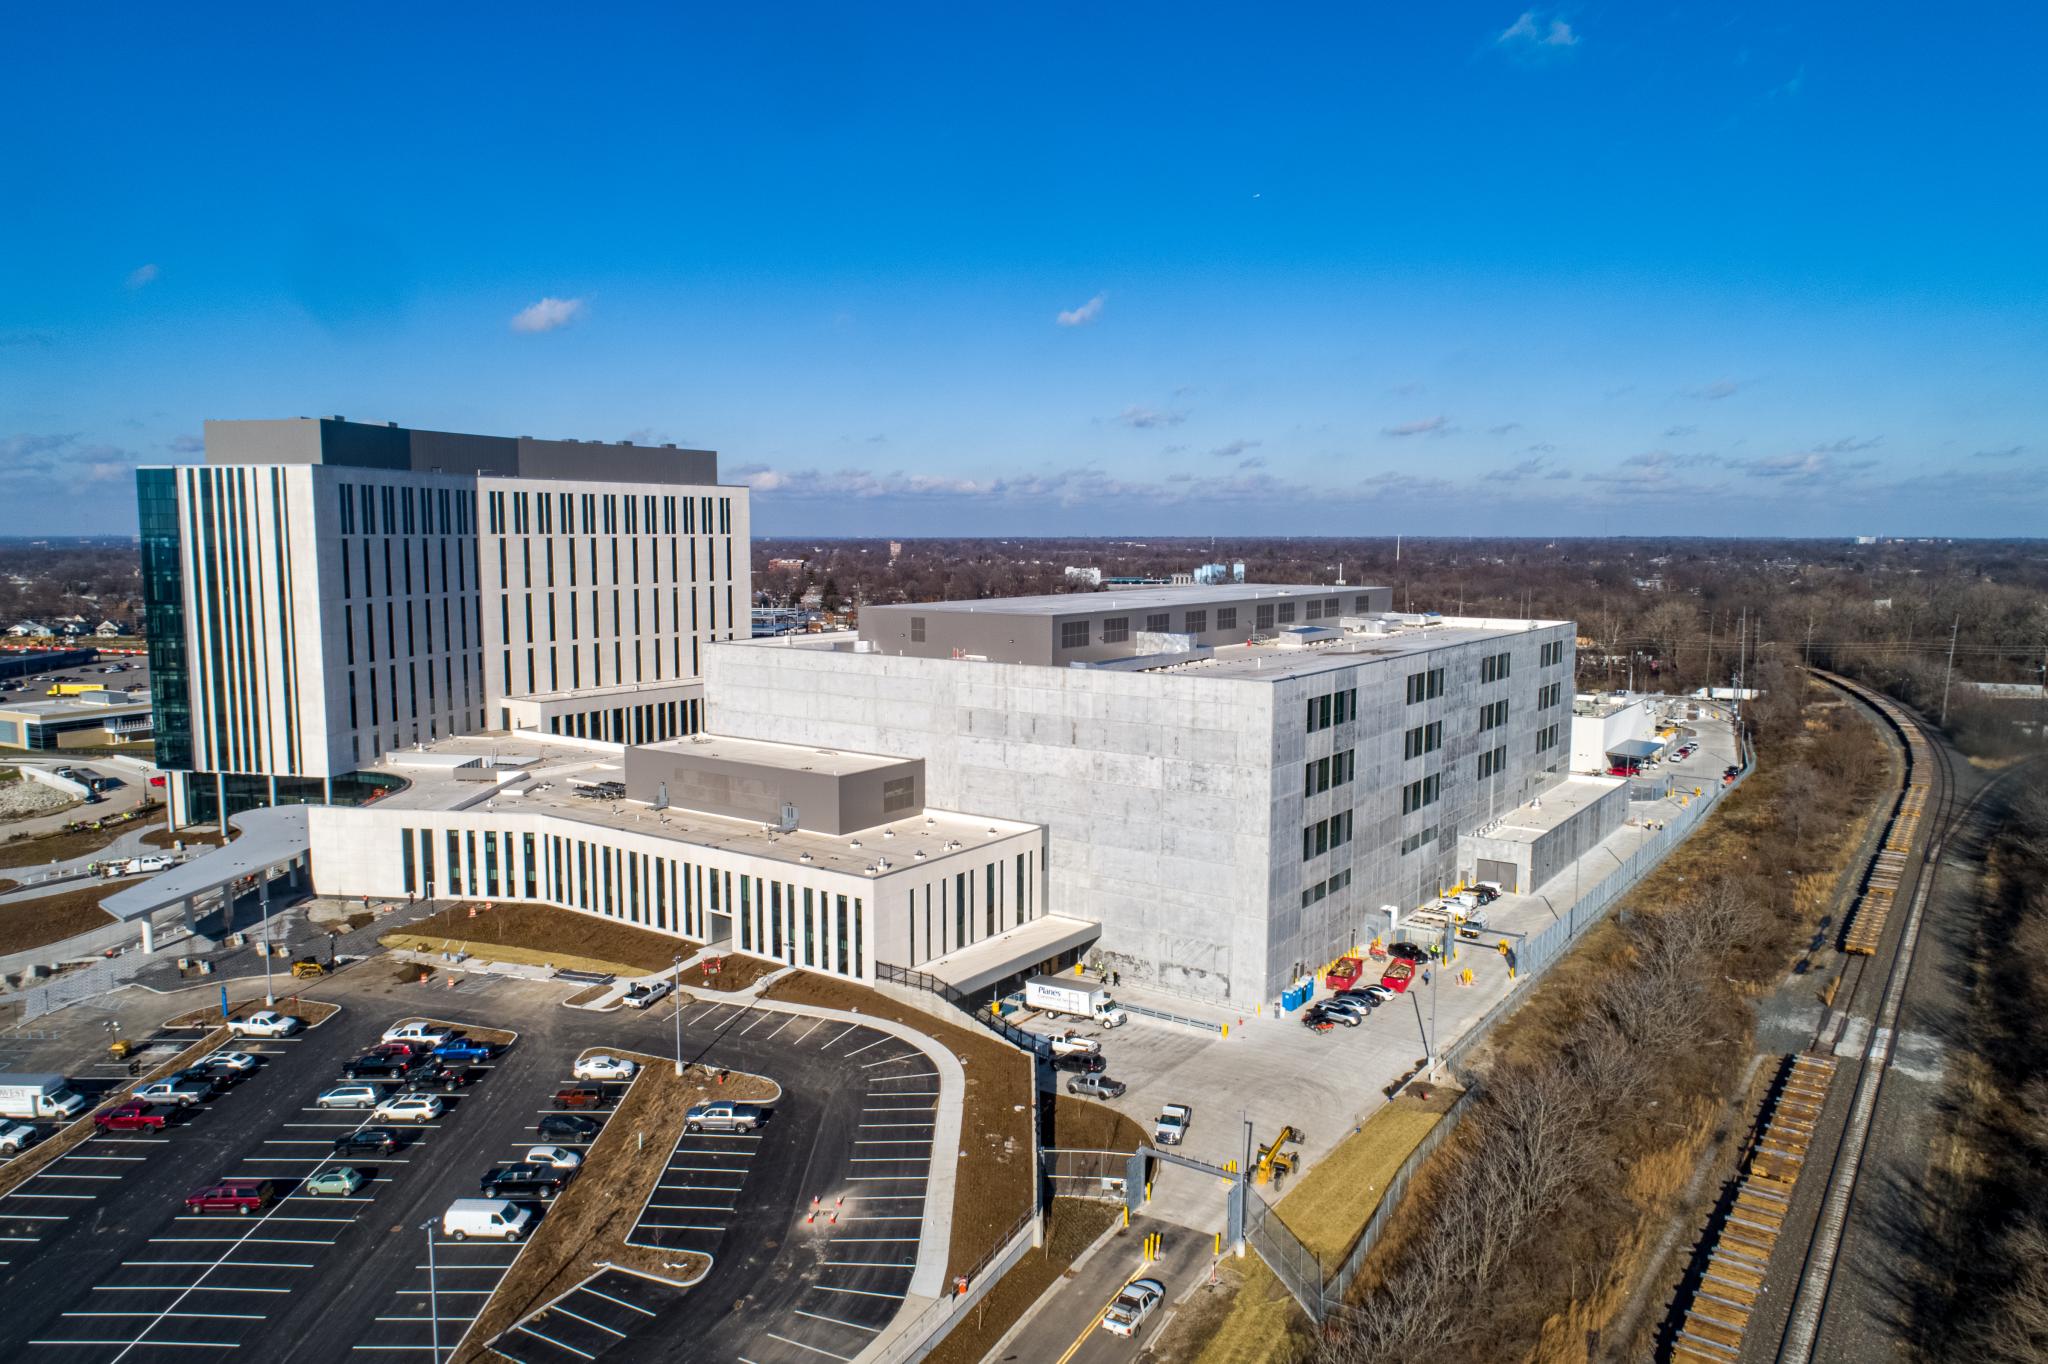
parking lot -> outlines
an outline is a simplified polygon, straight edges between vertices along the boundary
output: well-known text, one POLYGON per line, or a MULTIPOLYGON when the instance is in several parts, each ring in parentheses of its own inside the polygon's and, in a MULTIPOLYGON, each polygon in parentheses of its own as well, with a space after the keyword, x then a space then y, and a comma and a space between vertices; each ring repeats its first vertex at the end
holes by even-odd
POLYGON ((596 1274, 547 1308, 491 1341, 491 1349, 518 1364, 585 1364, 651 1328, 685 1290, 638 1273, 609 1268, 596 1274))

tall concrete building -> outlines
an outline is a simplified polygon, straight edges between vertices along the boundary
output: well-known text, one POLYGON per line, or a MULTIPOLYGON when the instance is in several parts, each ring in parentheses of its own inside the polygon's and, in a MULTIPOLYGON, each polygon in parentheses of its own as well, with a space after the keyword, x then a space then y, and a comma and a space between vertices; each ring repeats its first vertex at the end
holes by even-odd
POLYGON ((1569 622, 1393 615, 1388 588, 1218 584, 864 609, 858 638, 819 636, 722 643, 707 652, 706 679, 720 733, 923 759, 931 801, 1046 826, 1048 911, 1100 924, 1096 954, 1127 977, 1196 995, 1252 1003, 1387 927, 1387 908, 1403 912, 1480 870, 1470 835, 1566 778, 1575 631, 1569 622))
POLYGON ((748 489, 718 484, 714 451, 412 430, 337 418, 207 422, 205 464, 139 470, 141 544, 158 763, 167 773, 173 822, 214 821, 240 810, 278 802, 354 803, 375 796, 386 780, 365 772, 382 753, 453 735, 520 728, 629 744, 689 735, 703 726, 702 657, 708 643, 744 636, 750 596, 748 489))

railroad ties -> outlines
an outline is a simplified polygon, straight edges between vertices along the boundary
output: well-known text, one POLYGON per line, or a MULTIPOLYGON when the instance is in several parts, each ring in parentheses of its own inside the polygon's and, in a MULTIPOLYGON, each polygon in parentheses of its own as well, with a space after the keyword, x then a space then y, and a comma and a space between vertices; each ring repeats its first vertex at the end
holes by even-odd
POLYGON ((1790 1210, 1792 1196, 1837 1068, 1833 1057, 1799 1054, 1787 1059, 1762 1130, 1749 1153, 1734 1198, 1716 1228, 1710 1228, 1705 1266, 1668 1357, 1680 1364, 1730 1364, 1740 1356, 1746 1330, 1765 1285, 1769 1261, 1790 1210))
POLYGON ((1857 898, 1846 921, 1839 945, 1844 952, 1870 956, 1876 953, 1925 808, 1931 782, 1932 752, 1921 728, 1895 706, 1881 697, 1869 696, 1873 704, 1886 713, 1904 737, 1908 751, 1907 782, 1895 806, 1881 848, 1873 855, 1857 898))

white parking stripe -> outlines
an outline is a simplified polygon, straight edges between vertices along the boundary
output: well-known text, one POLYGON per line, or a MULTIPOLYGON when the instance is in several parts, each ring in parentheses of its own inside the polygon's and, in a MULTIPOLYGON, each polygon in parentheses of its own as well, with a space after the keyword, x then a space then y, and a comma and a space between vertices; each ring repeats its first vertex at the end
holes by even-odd
POLYGON ((882 1331, 885 1327, 849 1321, 825 1315, 793 1308, 796 1315, 855 1329, 876 1333, 882 1331))
POLYGON ((575 1312, 558 1302, 552 1310, 587 1324, 616 1337, 623 1339, 626 1333, 603 1323, 575 1312))
POLYGON ((815 1032, 822 1026, 825 1021, 821 1019, 814 1022, 811 1028, 807 1029, 802 1035, 793 1040, 793 1045, 801 1045, 815 1032))
POLYGON ((866 1051, 892 1040, 889 1036, 883 1035, 874 1041, 846 1054, 849 1059, 866 1051))
POLYGON ((582 1287, 582 1292, 598 1297, 650 1317, 658 1314, 654 1311, 587 1286, 582 1287))
POLYGON ((823 1291, 856 1295, 900 1301, 907 1295, 900 1293, 887 1293, 865 1290, 821 1285, 814 1285, 819 1291, 823 1291))
POLYGON ((809 1352, 842 1361, 846 1364, 851 1364, 853 1357, 842 1355, 800 1342, 773 1332, 763 1332, 768 1337, 809 1352))

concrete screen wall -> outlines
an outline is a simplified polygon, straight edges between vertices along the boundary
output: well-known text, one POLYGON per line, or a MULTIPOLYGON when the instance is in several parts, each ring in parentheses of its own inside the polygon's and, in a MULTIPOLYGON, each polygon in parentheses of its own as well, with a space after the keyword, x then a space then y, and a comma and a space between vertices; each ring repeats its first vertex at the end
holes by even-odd
POLYGON ((694 753, 687 747, 628 747, 623 760, 628 798, 653 804, 665 793, 667 805, 775 825, 785 802, 797 808, 799 828, 820 833, 851 834, 925 809, 923 761, 907 760, 844 773, 795 769, 781 765, 755 763, 694 753))

